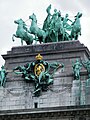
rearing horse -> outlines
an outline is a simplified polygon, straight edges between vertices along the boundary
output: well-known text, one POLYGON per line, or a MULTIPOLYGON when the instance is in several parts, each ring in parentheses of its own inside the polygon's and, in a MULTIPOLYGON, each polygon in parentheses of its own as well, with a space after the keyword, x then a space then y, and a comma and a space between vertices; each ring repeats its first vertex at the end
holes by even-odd
POLYGON ((72 24, 72 28, 70 36, 72 40, 74 38, 76 40, 77 40, 79 35, 81 35, 81 29, 80 18, 82 15, 83 14, 78 12, 76 16, 74 17, 76 17, 75 20, 72 24))
POLYGON ((38 38, 40 43, 43 42, 45 42, 45 38, 47 37, 48 33, 41 29, 37 26, 37 22, 36 15, 33 13, 30 17, 29 15, 29 19, 31 19, 32 20, 30 28, 31 33, 35 35, 35 39, 36 41, 38 36, 38 38))
POLYGON ((17 38, 21 38, 21 43, 23 46, 23 41, 25 41, 27 45, 32 44, 34 39, 33 37, 29 32, 26 27, 26 26, 25 22, 21 19, 17 20, 15 20, 14 23, 18 24, 17 31, 16 29, 16 34, 13 34, 12 39, 14 42, 14 36, 17 38))

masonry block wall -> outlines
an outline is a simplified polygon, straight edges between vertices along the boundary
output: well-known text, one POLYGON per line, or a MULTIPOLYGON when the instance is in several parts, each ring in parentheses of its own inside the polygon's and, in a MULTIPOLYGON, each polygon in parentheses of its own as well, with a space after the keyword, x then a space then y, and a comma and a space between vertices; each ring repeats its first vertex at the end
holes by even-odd
MULTIPOLYGON (((71 106, 73 105, 72 96, 71 89, 72 91, 72 84, 74 79, 73 75, 72 62, 73 60, 75 62, 77 58, 81 61, 88 60, 90 54, 88 48, 86 47, 78 41, 68 41, 66 42, 54 43, 50 43, 38 45, 33 45, 22 46, 12 47, 11 51, 8 51, 6 55, 2 55, 5 61, 5 67, 8 72, 6 84, 4 88, 0 88, 0 109, 3 110, 25 109, 29 109, 37 107, 40 108, 50 107, 67 106, 71 106), (64 70, 58 69, 56 72, 54 76, 54 81, 53 85, 50 86, 46 92, 42 92, 40 97, 36 97, 33 95, 34 87, 33 83, 28 83, 20 76, 22 75, 15 75, 17 74, 13 73, 13 70, 16 66, 23 65, 30 62, 35 61, 35 56, 39 53, 43 56, 43 60, 50 62, 56 62, 56 61, 64 64, 65 66, 64 70)), ((80 78, 82 86, 81 90, 81 94, 84 97, 79 100, 84 102, 80 102, 80 105, 88 104, 84 101, 86 101, 85 94, 85 82, 87 78, 87 72, 85 68, 83 66, 80 72, 81 76, 81 78, 80 78)))

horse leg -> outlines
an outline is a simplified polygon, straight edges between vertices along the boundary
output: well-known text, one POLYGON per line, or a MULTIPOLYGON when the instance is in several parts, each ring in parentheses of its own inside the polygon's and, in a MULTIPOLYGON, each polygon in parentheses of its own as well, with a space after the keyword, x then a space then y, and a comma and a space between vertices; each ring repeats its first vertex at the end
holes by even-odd
POLYGON ((78 33, 74 33, 74 40, 77 40, 78 38, 78 33))
POLYGON ((37 33, 35 33, 35 44, 37 44, 38 38, 37 37, 37 33))
POLYGON ((29 45, 32 44, 34 39, 32 35, 29 35, 27 32, 27 38, 28 38, 26 42, 28 46, 29 45))
POLYGON ((12 39, 13 43, 15 41, 14 38, 14 37, 18 37, 14 34, 13 33, 12 39))
POLYGON ((42 41, 41 39, 40 44, 41 42, 45 43, 45 38, 47 37, 43 36, 42 37, 42 41))
POLYGON ((64 41, 65 35, 65 29, 63 28, 61 32, 62 36, 62 41, 64 41))
POLYGON ((3 87, 4 87, 6 80, 6 78, 4 78, 3 83, 3 87))
POLYGON ((56 38, 56 42, 58 42, 58 32, 55 33, 56 38))
POLYGON ((37 33, 35 33, 35 41, 37 41, 37 33))
POLYGON ((21 37, 21 45, 23 45, 23 39, 21 37))
POLYGON ((75 40, 78 40, 78 35, 76 33, 75 38, 75 40))
POLYGON ((76 33, 76 40, 78 40, 78 36, 81 35, 81 31, 77 32, 79 33, 76 33))

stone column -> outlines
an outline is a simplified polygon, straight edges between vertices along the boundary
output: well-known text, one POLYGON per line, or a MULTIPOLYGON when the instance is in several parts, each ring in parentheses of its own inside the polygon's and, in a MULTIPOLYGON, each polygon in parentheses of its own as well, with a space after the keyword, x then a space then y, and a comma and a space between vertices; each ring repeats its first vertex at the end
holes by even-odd
POLYGON ((1 102, 3 98, 5 93, 5 89, 2 87, 0 87, 0 100, 1 102))
POLYGON ((88 80, 87 78, 86 85, 86 104, 89 105, 90 105, 90 77, 88 80))
POLYGON ((72 87, 72 92, 71 90, 72 94, 71 92, 72 96, 72 105, 80 105, 80 93, 81 95, 80 90, 80 80, 73 80, 72 87))
POLYGON ((86 92, 85 94, 86 90, 85 91, 86 87, 86 81, 81 81, 81 92, 80 103, 81 105, 85 105, 86 101, 85 103, 85 96, 86 92))

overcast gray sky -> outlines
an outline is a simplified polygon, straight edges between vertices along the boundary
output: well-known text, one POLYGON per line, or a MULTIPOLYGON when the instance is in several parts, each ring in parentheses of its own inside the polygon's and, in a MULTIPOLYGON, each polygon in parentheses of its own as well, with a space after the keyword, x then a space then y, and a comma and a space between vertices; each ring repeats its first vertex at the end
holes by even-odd
MULTIPOLYGON (((34 12, 36 14, 37 18, 38 24, 43 24, 43 22, 46 17, 46 9, 49 4, 53 5, 52 6, 52 14, 54 9, 55 8, 61 11, 63 17, 67 12, 71 18, 75 18, 74 17, 77 13, 78 12, 82 12, 83 14, 82 18, 81 19, 82 35, 79 39, 81 43, 85 44, 89 49, 90 51, 90 39, 89 41, 90 35, 90 16, 90 0, 0 0, 0 55, 2 55, 2 54, 6 54, 7 51, 11 50, 12 47, 16 46, 20 46, 20 39, 16 39, 16 41, 14 42, 12 42, 12 34, 16 32, 17 25, 15 23, 14 25, 14 20, 21 18, 25 21, 28 19, 29 15, 30 15, 34 12)), ((0 57, 0 67, 3 63, 4 65, 4 61, 1 56, 0 57)), ((29 22, 26 23, 29 24, 29 22)))

